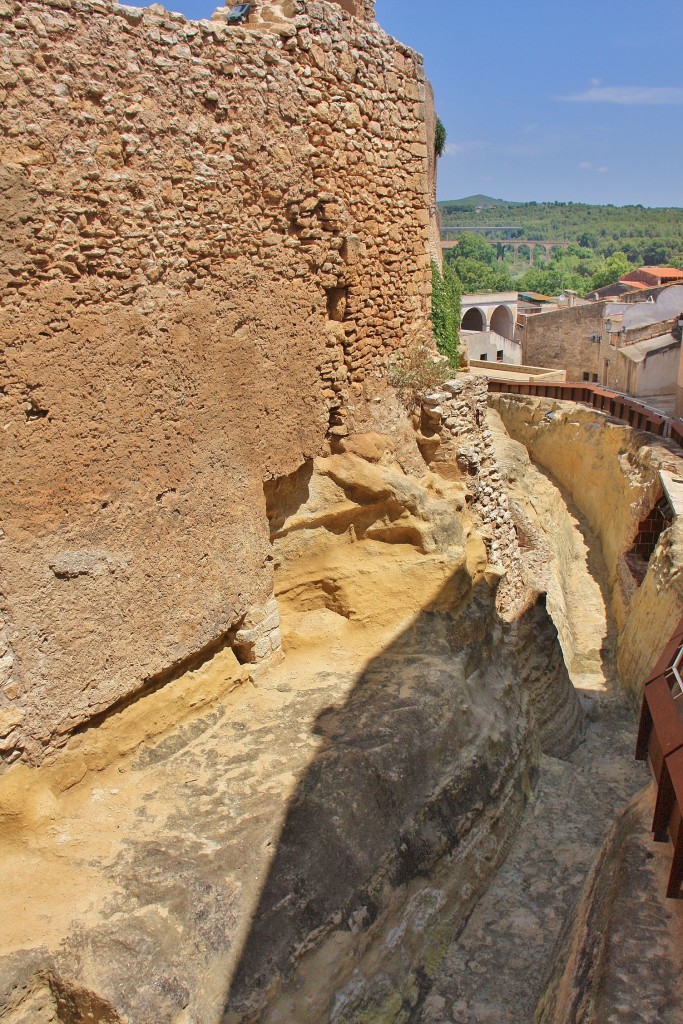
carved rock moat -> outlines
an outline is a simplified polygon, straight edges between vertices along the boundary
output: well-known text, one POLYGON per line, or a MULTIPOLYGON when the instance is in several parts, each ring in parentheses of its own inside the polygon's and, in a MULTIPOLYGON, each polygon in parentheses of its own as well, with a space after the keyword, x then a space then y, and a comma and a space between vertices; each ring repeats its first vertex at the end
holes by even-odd
MULTIPOLYGON (((570 977, 582 1001, 616 982, 609 957, 586 976, 569 929, 586 877, 617 813, 647 780, 631 757, 635 719, 614 669, 615 618, 609 609, 608 574, 595 535, 492 414, 486 425, 482 383, 462 377, 443 391, 441 410, 454 421, 446 443, 458 449, 455 403, 462 405, 463 448, 483 466, 495 456, 502 506, 512 509, 523 544, 514 552, 526 586, 512 600, 501 586, 507 566, 493 561, 479 476, 444 460, 425 465, 414 430, 388 398, 368 410, 367 430, 336 442, 336 452, 305 462, 296 472, 264 486, 285 659, 269 665, 241 665, 229 646, 72 740, 40 768, 16 763, 0 780, 5 888, 0 969, 4 1020, 19 1021, 470 1021, 531 1019, 538 1002, 549 1020, 573 1020, 557 1002, 555 974, 570 977)), ((628 888, 629 913, 642 916, 653 969, 639 972, 640 1021, 657 995, 664 1021, 677 1021, 671 929, 683 925, 677 907, 654 924, 646 900, 660 900, 666 857, 660 853, 643 891, 628 888)), ((605 935, 623 932, 619 898, 609 894, 610 865, 627 856, 631 880, 648 848, 635 810, 603 852, 585 896, 605 935)), ((621 439, 647 463, 659 446, 627 431, 621 439)), ((637 953, 617 945, 624 971, 637 953)))
POLYGON ((430 341, 435 116, 420 57, 381 31, 368 0, 263 2, 248 26, 228 27, 223 11, 207 22, 101 0, 0 0, 0 300, 2 456, 0 596, 0 1020, 13 1024, 366 1024, 681 1021, 675 949, 683 924, 679 903, 662 904, 665 852, 646 857, 647 774, 631 760, 639 689, 682 610, 680 521, 674 513, 646 560, 634 540, 662 495, 661 474, 683 472, 674 448, 578 406, 488 395, 485 378, 444 370, 438 387, 405 404, 388 383, 387 368, 430 341))

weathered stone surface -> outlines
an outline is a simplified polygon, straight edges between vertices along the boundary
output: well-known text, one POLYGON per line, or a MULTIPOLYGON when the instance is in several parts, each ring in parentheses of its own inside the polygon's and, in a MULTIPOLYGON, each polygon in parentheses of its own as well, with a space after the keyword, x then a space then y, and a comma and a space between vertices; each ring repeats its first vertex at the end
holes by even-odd
POLYGON ((190 22, 156 4, 143 10, 87 0, 33 1, 3 8, 0 85, 6 92, 0 113, 0 414, 2 418, 2 607, 12 645, 16 700, 25 714, 14 752, 32 761, 88 720, 151 685, 202 651, 212 650, 273 593, 263 480, 288 474, 323 449, 328 428, 347 437, 341 409, 352 388, 357 407, 394 353, 430 336, 428 233, 421 216, 430 194, 424 110, 415 97, 425 82, 422 61, 375 26, 370 1, 278 4, 277 23, 230 29, 218 22, 190 22))
MULTIPOLYGON (((415 1005, 426 965, 437 961, 447 936, 456 932, 506 851, 533 786, 538 752, 533 675, 525 648, 539 631, 559 650, 550 620, 530 614, 516 632, 500 623, 494 601, 500 573, 493 571, 462 481, 429 473, 415 452, 420 477, 406 472, 398 459, 412 460, 399 437, 365 429, 346 452, 312 460, 292 475, 268 482, 265 493, 276 572, 276 598, 250 613, 234 641, 258 645, 265 633, 276 650, 281 616, 287 657, 279 666, 239 667, 229 646, 195 672, 188 673, 71 741, 55 764, 34 770, 18 764, 0 782, 3 834, 15 849, 30 840, 34 852, 14 878, 17 903, 39 870, 46 883, 61 869, 59 898, 42 897, 40 914, 11 915, 1 937, 6 1005, 22 1006, 40 971, 76 991, 85 990, 119 1016, 145 1024, 162 1024, 184 1011, 190 1020, 243 1020, 357 1020, 388 1005, 415 1005), (105 820, 119 826, 102 846, 93 841, 105 820), (58 851, 69 845, 67 871, 58 851), (29 963, 31 985, 19 985, 29 963), (35 953, 9 956, 18 947, 35 953)), ((554 684, 565 685, 547 661, 545 700, 552 706, 554 684)))
POLYGON ((339 997, 347 1015, 391 997, 410 998, 429 942, 438 943, 446 919, 456 928, 503 854, 532 785, 535 763, 532 719, 511 658, 494 656, 502 646, 495 613, 495 575, 488 574, 484 545, 444 492, 437 497, 393 465, 379 467, 349 453, 318 461, 312 474, 270 490, 280 607, 289 654, 282 664, 222 697, 241 677, 229 648, 201 669, 142 699, 92 732, 76 737, 50 768, 13 767, 0 784, 5 856, 29 841, 33 852, 14 876, 14 898, 21 905, 31 878, 38 913, 9 914, 0 936, 0 951, 8 954, 17 941, 25 953, 2 961, 4 1007, 25 1011, 44 976, 66 989, 90 993, 94 1005, 112 1007, 113 1019, 162 1024, 182 1012, 195 1021, 219 1018, 234 974, 227 1020, 265 1003, 280 980, 293 979, 278 998, 296 1005, 288 1019, 323 1020, 339 997), (413 521, 413 539, 391 527, 401 500, 413 521), (378 935, 397 930, 381 957, 364 957, 378 935), (60 873, 57 901, 35 889, 37 874, 47 886, 60 873), (192 711, 192 700, 211 692, 218 703, 192 711), (334 956, 335 969, 320 975, 313 966, 334 956), (148 738, 156 707, 161 733, 148 738))
MULTIPOLYGON (((616 814, 645 781, 645 770, 631 757, 635 727, 622 695, 616 702, 605 692, 597 699, 585 741, 567 762, 546 756, 541 759, 538 788, 530 802, 508 857, 459 936, 448 947, 415 1020, 422 1024, 446 1021, 458 1024, 518 1024, 531 1021, 554 965, 556 951, 572 921, 583 887, 616 814), (431 1014, 436 1003, 442 1012, 431 1014)), ((631 1019, 625 1008, 641 1002, 641 982, 627 973, 620 974, 616 963, 612 977, 622 990, 600 1004, 604 1016, 570 1018, 548 1017, 555 1024, 578 1024, 578 1020, 618 1024, 631 1019)), ((633 873, 628 904, 638 908, 636 919, 613 903, 616 917, 626 929, 632 920, 635 932, 644 909, 645 935, 650 915, 643 904, 645 893, 652 894, 649 879, 645 888, 633 873)), ((657 978, 672 977, 675 958, 653 969, 643 989, 652 993, 657 978)), ((654 950, 661 949, 667 926, 653 927, 649 935, 654 948, 644 951, 650 965, 654 950)), ((602 931, 599 925, 589 931, 599 945, 602 931)), ((589 950, 583 964, 591 972, 589 950)), ((659 1020, 656 1015, 633 1020, 659 1020)), ((619 893, 626 894, 627 886, 619 884, 619 893)))
POLYGON ((645 1024, 677 1024, 683 1017, 683 997, 680 984, 680 953, 683 946, 683 904, 665 897, 670 861, 670 846, 652 843, 649 830, 654 809, 653 786, 635 798, 620 815, 605 842, 558 953, 554 974, 534 1016, 535 1024, 645 1024))
POLYGON ((506 574, 498 593, 499 609, 511 618, 530 603, 530 586, 520 561, 519 548, 505 490, 500 485, 500 477, 492 443, 492 436, 486 425, 487 397, 487 378, 468 374, 457 380, 449 381, 439 390, 425 396, 422 402, 420 430, 418 441, 423 457, 433 471, 447 479, 459 481, 466 491, 468 501, 484 527, 483 533, 491 562, 503 568, 506 574))
POLYGON ((603 589, 606 585, 606 574, 602 568, 600 540, 576 507, 547 472, 542 472, 531 462, 526 448, 507 434, 497 413, 491 408, 486 419, 492 431, 494 446, 519 541, 521 558, 527 578, 540 591, 546 593, 548 611, 557 628, 566 666, 575 687, 589 689, 604 682, 604 648, 608 642, 603 589))

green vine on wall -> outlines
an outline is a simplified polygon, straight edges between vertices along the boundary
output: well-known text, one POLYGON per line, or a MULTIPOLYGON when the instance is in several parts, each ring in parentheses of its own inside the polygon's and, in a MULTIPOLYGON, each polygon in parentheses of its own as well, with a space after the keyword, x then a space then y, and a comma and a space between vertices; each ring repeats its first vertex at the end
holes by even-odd
POLYGON ((437 157, 441 157, 445 150, 447 135, 445 127, 439 117, 437 115, 435 130, 435 138, 434 142, 435 146, 435 152, 437 157))
POLYGON ((461 311, 461 302, 459 282, 453 270, 448 264, 444 264, 443 275, 437 263, 432 260, 432 301, 431 318, 434 339, 439 353, 447 357, 450 369, 457 370, 459 365, 459 350, 461 311))

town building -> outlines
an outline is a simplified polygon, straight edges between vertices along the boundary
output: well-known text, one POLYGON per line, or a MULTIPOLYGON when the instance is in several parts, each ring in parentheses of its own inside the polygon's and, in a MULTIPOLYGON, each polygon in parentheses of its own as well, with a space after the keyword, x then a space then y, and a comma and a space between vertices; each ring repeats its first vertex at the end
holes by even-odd
POLYGON ((466 294, 461 297, 461 339, 467 347, 467 356, 469 361, 521 363, 521 345, 515 338, 515 327, 518 309, 518 296, 515 291, 494 293, 466 294))

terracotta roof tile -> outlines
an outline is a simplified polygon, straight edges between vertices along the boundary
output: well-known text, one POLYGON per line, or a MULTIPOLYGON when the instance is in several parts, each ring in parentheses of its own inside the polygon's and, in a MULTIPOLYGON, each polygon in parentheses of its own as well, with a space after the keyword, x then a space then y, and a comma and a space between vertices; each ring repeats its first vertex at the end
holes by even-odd
POLYGON ((678 277, 683 278, 683 270, 666 266, 644 266, 638 269, 660 276, 678 277))

